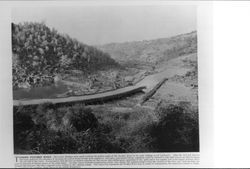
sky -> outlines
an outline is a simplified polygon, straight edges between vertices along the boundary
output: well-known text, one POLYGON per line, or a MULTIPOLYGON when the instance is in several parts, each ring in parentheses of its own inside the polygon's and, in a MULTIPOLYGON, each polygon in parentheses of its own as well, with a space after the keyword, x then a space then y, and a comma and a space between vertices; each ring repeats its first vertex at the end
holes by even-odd
POLYGON ((39 22, 43 21, 51 28, 57 29, 59 33, 66 33, 72 37, 86 44, 93 45, 98 45, 116 42, 122 42, 135 41, 148 40, 168 37, 184 33, 187 33, 196 30, 196 6, 178 5, 175 6, 165 5, 159 6, 92 6, 70 7, 40 7, 19 7, 12 10, 12 22, 18 23, 26 21, 39 22))

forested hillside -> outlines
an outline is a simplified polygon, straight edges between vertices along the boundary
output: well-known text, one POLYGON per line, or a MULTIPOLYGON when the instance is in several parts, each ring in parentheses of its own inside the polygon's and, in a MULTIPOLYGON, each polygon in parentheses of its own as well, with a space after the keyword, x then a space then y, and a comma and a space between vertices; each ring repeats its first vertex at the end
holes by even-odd
POLYGON ((113 67, 117 67, 118 65, 114 60, 110 58, 109 54, 101 51, 91 46, 89 46, 80 42, 75 39, 71 38, 67 35, 59 34, 55 29, 51 29, 43 23, 34 23, 27 22, 23 23, 17 24, 12 23, 12 48, 13 70, 13 87, 19 87, 23 85, 34 86, 41 86, 52 83, 56 74, 62 74, 68 70, 80 70, 89 73, 97 70, 101 70, 113 67))
POLYGON ((193 32, 176 36, 168 38, 164 38, 153 40, 148 40, 132 42, 118 43, 113 43, 100 46, 98 48, 104 51, 109 53, 113 58, 122 62, 127 61, 136 61, 150 63, 157 63, 188 54, 197 52, 197 35, 196 31, 193 32))

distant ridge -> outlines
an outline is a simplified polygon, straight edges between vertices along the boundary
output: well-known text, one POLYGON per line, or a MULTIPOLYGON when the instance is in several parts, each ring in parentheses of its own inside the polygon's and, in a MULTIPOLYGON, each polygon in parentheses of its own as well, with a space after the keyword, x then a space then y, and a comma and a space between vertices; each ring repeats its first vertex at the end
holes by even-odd
POLYGON ((196 31, 192 31, 192 32, 171 37, 167 38, 161 38, 153 40, 148 40, 128 42, 118 43, 111 43, 103 45, 96 47, 101 50, 110 54, 112 58, 113 58, 119 61, 129 61, 131 60, 143 62, 154 63, 160 62, 163 60, 167 60, 181 56, 186 54, 195 53, 197 52, 197 33, 196 31))

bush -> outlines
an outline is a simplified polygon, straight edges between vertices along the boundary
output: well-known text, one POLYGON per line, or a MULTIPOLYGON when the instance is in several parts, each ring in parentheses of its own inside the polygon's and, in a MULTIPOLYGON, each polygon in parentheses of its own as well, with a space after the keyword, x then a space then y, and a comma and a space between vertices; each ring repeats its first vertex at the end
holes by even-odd
POLYGON ((149 152, 195 152, 199 151, 198 111, 193 108, 190 104, 183 102, 176 104, 171 104, 163 102, 159 104, 155 111, 138 107, 123 113, 113 112, 107 109, 96 111, 94 115, 91 109, 80 104, 71 106, 57 106, 49 103, 40 105, 36 108, 32 107, 26 107, 14 108, 14 118, 15 152, 26 153, 90 153, 114 153, 149 152))
POLYGON ((75 127, 78 132, 87 130, 88 129, 96 128, 98 124, 98 121, 94 114, 92 113, 92 109, 88 108, 84 108, 79 105, 77 105, 73 107, 68 109, 68 110, 70 113, 71 114, 70 117, 71 124, 75 127))
POLYGON ((23 147, 25 144, 25 140, 27 136, 27 135, 30 131, 33 128, 34 124, 31 117, 29 113, 33 110, 29 109, 25 109, 21 106, 17 108, 14 108, 14 143, 14 147, 23 147))
POLYGON ((14 123, 15 153, 35 153, 50 154, 73 153, 105 153, 124 152, 116 144, 110 142, 110 128, 105 125, 99 124, 97 119, 91 109, 79 104, 74 106, 62 107, 49 103, 38 105, 37 108, 28 106, 26 107, 14 108, 14 123))
POLYGON ((193 112, 183 106, 171 104, 165 107, 158 107, 158 111, 160 118, 159 123, 155 125, 154 129, 152 130, 152 134, 156 139, 155 145, 159 152, 195 152, 199 151, 199 130, 197 112, 193 112))
POLYGON ((99 122, 107 128, 101 133, 107 133, 109 141, 112 145, 120 147, 116 152, 134 153, 137 152, 151 152, 155 149, 152 147, 153 139, 150 134, 153 123, 151 110, 144 109, 140 107, 137 107, 132 110, 128 109, 128 111, 122 113, 114 111, 107 110, 103 110, 96 112, 99 122))
POLYGON ((119 145, 119 144, 112 142, 112 137, 107 131, 107 126, 103 125, 99 125, 98 127, 92 130, 87 130, 89 131, 84 132, 84 134, 80 133, 75 133, 78 134, 79 148, 78 147, 77 153, 121 153, 125 152, 119 145))
POLYGON ((41 130, 37 129, 38 130, 34 130, 29 136, 27 140, 27 145, 28 143, 30 147, 28 148, 33 152, 35 152, 43 154, 51 154, 70 153, 75 153, 77 148, 77 141, 71 136, 69 132, 66 131, 62 132, 58 132, 50 130, 46 130, 46 129, 41 130))

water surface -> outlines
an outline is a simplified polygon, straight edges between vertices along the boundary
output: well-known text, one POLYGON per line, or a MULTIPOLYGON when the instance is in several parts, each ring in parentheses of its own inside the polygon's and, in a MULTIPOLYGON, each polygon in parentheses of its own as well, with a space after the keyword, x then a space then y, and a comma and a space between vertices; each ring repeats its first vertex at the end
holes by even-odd
POLYGON ((13 98, 14 100, 31 99, 37 99, 50 98, 54 98, 59 94, 61 94, 67 92, 68 89, 66 85, 61 82, 58 83, 50 86, 48 86, 40 87, 24 89, 25 88, 14 90, 13 91, 13 98))

